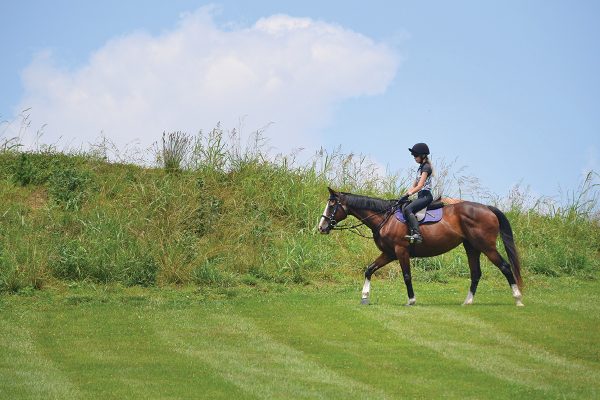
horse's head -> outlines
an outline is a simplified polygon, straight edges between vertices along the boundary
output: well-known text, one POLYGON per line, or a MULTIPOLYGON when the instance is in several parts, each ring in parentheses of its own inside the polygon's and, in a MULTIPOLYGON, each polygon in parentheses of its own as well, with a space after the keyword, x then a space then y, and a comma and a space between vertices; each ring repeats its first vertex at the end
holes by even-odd
POLYGON ((323 214, 320 219, 318 227, 320 233, 327 234, 341 221, 345 219, 348 215, 347 209, 341 200, 342 195, 340 193, 328 188, 330 196, 324 210, 323 214))

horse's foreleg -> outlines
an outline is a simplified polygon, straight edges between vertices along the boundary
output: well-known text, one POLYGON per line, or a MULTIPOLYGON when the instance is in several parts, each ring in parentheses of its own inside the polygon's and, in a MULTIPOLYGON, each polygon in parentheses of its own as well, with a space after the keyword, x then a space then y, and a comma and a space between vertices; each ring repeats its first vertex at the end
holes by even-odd
POLYGON ((370 285, 370 278, 365 277, 365 280, 362 291, 361 304, 366 305, 370 304, 369 303, 370 285))
POLYGON ((361 304, 365 305, 369 305, 370 285, 370 281, 372 276, 375 271, 389 263, 393 258, 389 256, 385 253, 382 253, 375 261, 368 266, 365 272, 365 281, 363 287, 362 293, 361 304))
POLYGON ((415 304, 416 300, 412 284, 410 264, 410 258, 407 249, 401 249, 403 250, 397 251, 397 255, 400 262, 401 267, 403 274, 404 281, 406 286, 408 297, 408 301, 406 305, 410 306, 415 304))
POLYGON ((465 241, 463 244, 467 254, 470 271, 471 279, 471 285, 467 297, 462 305, 472 305, 474 298, 481 275, 480 258, 481 252, 473 247, 470 243, 465 241))

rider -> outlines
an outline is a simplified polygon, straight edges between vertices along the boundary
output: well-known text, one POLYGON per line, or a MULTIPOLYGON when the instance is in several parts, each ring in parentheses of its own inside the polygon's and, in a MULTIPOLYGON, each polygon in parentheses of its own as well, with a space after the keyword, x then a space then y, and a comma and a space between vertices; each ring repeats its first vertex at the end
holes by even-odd
POLYGON ((419 165, 414 183, 403 198, 404 200, 413 194, 418 193, 418 198, 414 200, 404 208, 404 214, 409 225, 410 229, 410 234, 405 237, 412 243, 419 243, 423 240, 421 235, 416 217, 414 213, 428 206, 433 200, 431 189, 431 179, 433 171, 428 157, 430 153, 428 146, 424 143, 417 143, 409 150, 416 161, 419 165))

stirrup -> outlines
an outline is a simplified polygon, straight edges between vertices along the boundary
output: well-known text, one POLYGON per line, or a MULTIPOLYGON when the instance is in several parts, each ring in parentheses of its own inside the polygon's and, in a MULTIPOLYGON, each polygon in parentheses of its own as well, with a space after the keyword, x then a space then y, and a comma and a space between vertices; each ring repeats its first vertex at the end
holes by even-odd
POLYGON ((414 243, 421 243, 423 240, 422 236, 418 233, 414 233, 411 235, 406 235, 405 238, 408 239, 411 244, 414 243))

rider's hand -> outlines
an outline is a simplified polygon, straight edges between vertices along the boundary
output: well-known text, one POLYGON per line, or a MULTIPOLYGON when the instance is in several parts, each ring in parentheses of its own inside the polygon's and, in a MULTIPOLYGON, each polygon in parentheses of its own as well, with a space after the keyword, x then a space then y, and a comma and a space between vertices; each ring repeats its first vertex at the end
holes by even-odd
POLYGON ((401 207, 408 199, 409 195, 407 194, 403 195, 405 196, 400 197, 397 201, 395 205, 395 207, 401 207))

